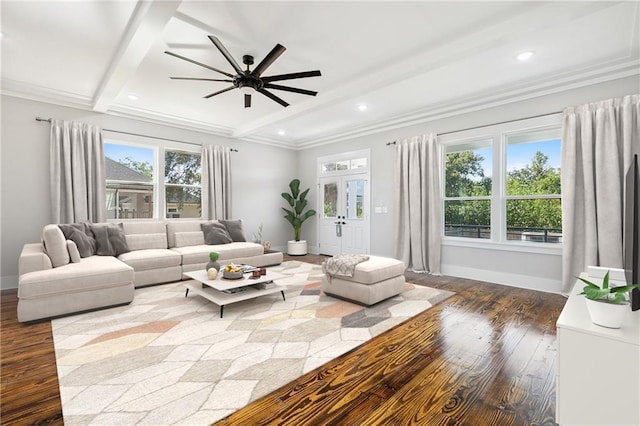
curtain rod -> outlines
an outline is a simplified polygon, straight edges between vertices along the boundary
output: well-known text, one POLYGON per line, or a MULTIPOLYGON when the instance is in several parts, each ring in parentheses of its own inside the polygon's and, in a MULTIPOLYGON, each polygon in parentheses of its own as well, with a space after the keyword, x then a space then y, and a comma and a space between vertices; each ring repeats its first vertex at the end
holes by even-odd
MULTIPOLYGON (((543 117, 562 113, 562 111, 556 111, 558 112, 553 112, 542 114, 526 117, 498 122, 476 126, 457 130, 440 133, 437 134, 437 136, 441 136, 460 132, 482 128, 487 127, 519 121, 543 117)), ((386 143, 387 146, 396 144, 396 141, 386 143)))
MULTIPOLYGON (((202 144, 173 139, 166 138, 146 135, 137 133, 128 132, 109 129, 104 128, 102 130, 110 132, 128 135, 144 137, 167 141, 176 142, 192 145, 196 145, 201 146, 202 144)), ((51 123, 52 119, 50 118, 47 119, 39 117, 34 118, 36 121, 45 122, 51 123)), ((231 152, 239 152, 236 148, 229 148, 231 152)))

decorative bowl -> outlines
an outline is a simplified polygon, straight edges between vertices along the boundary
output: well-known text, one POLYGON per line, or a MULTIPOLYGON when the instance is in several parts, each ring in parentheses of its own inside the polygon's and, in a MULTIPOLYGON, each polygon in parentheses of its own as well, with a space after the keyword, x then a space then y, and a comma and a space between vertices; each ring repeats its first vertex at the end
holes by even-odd
POLYGON ((239 279, 243 277, 243 272, 241 271, 234 272, 230 271, 223 270, 223 277, 227 279, 239 279))

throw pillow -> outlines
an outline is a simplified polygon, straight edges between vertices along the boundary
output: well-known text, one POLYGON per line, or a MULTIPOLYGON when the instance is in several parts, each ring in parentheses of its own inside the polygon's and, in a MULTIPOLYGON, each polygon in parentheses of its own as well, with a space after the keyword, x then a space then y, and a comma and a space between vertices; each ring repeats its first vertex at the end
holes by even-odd
POLYGON ((51 224, 44 226, 42 234, 42 239, 45 252, 49 257, 54 268, 68 264, 70 260, 69 253, 64 235, 58 226, 51 224))
POLYGON ((74 241, 70 240, 66 241, 70 257, 72 263, 77 263, 81 261, 81 257, 77 247, 74 241))
POLYGON ((62 224, 58 225, 62 231, 66 239, 73 241, 76 245, 81 257, 84 258, 94 255, 97 251, 97 243, 92 233, 91 228, 89 223, 74 223, 72 224, 62 224))
POLYGON ((246 242, 244 231, 243 222, 240 218, 240 220, 219 220, 226 228, 230 236, 234 242, 246 242))
POLYGON ((200 224, 204 234, 205 243, 209 245, 214 245, 225 244, 233 242, 233 241, 226 228, 222 223, 218 222, 208 222, 200 224))
POLYGON ((101 256, 116 256, 130 251, 127 244, 122 223, 118 224, 110 224, 91 224, 91 230, 95 237, 97 244, 97 254, 101 256))

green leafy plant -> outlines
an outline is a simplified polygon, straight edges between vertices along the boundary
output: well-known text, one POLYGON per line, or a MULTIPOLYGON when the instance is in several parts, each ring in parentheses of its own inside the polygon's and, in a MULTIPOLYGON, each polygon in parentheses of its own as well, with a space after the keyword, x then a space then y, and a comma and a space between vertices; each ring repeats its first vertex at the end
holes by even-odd
POLYGON ((614 304, 622 304, 626 302, 626 298, 625 295, 635 288, 640 287, 640 284, 636 284, 616 287, 609 287, 609 271, 607 271, 602 282, 602 287, 586 279, 580 277, 576 277, 586 285, 580 295, 584 295, 588 299, 601 301, 614 304))
POLYGON ((302 224, 304 221, 316 214, 315 210, 311 209, 304 211, 307 205, 306 197, 309 191, 309 188, 301 192, 300 189, 300 179, 294 179, 289 183, 290 193, 283 192, 281 195, 288 203, 291 209, 283 207, 282 208, 286 213, 284 217, 292 226, 294 230, 294 237, 295 241, 300 241, 300 236, 302 224))
POLYGON ((216 262, 218 260, 219 256, 220 255, 216 252, 210 252, 209 257, 211 261, 212 262, 216 262))

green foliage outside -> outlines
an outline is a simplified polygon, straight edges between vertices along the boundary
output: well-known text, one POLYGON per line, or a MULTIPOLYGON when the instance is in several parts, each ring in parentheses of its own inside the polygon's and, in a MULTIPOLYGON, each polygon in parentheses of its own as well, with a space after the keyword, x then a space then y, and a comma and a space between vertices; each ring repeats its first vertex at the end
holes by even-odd
MULTIPOLYGON (((471 151, 449 153, 446 158, 446 172, 445 195, 449 197, 491 196, 492 178, 484 175, 482 165, 483 157, 471 151)), ((560 194, 560 170, 552 167, 548 164, 549 157, 538 151, 525 167, 507 173, 506 187, 507 195, 518 196, 560 194)), ((507 201, 507 228, 556 228, 555 232, 561 233, 562 222, 561 203, 559 198, 551 199, 516 199, 507 201)), ((485 226, 488 230, 481 238, 489 238, 488 231, 490 223, 490 200, 445 201, 445 225, 466 225, 485 226)), ((446 235, 459 235, 455 229, 446 235)), ((476 235, 465 235, 463 236, 480 237, 476 235)))
POLYGON ((149 162, 145 161, 137 161, 129 157, 125 157, 124 159, 120 159, 118 162, 133 170, 134 170, 152 179, 152 166, 149 162))
MULTIPOLYGON (((186 185, 201 185, 201 159, 200 155, 173 151, 165 151, 165 183, 169 184, 186 185)), ((178 204, 178 208, 182 209, 185 203, 192 204, 201 204, 201 189, 197 188, 181 186, 166 186, 166 195, 167 203, 174 203, 178 204)))

